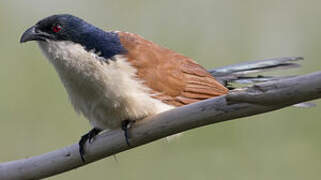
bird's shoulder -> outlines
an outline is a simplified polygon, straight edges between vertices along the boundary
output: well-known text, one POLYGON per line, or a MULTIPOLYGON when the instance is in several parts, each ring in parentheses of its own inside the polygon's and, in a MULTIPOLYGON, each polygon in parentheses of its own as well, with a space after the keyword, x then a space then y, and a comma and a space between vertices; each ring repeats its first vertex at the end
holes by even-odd
POLYGON ((117 32, 121 43, 123 45, 127 52, 125 56, 131 64, 133 66, 137 69, 137 76, 153 91, 154 97, 168 104, 178 106, 188 104, 224 94, 226 94, 228 90, 218 82, 215 79, 207 70, 189 58, 184 56, 169 49, 165 48, 145 39, 137 34, 125 32, 117 32))

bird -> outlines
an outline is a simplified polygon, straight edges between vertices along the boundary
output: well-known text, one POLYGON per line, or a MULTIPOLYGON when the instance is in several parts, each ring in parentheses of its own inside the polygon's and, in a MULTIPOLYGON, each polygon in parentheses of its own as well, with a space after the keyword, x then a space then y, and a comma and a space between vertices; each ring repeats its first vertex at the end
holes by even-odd
POLYGON ((92 141, 95 136, 102 131, 120 128, 124 130, 127 144, 129 144, 128 129, 132 123, 140 120, 148 116, 156 114, 181 106, 228 93, 228 89, 220 83, 204 68, 191 59, 147 40, 137 34, 117 31, 105 31, 75 16, 68 14, 58 14, 44 18, 25 31, 21 37, 20 42, 37 41, 41 50, 54 67, 58 74, 69 96, 70 101, 76 111, 88 119, 93 129, 81 137, 79 144, 79 150, 83 161, 85 141, 92 141))
MULTIPOLYGON (((218 72, 210 72, 190 58, 145 39, 141 36, 133 33, 117 31, 106 31, 95 26, 76 16, 69 14, 56 14, 42 19, 25 31, 20 38, 20 43, 36 41, 43 53, 53 66, 66 90, 70 101, 76 112, 88 119, 92 129, 81 137, 78 143, 81 160, 85 163, 85 144, 94 140, 95 136, 101 132, 121 128, 124 132, 126 143, 130 145, 128 131, 134 123, 150 116, 182 106, 230 93, 226 83, 218 80, 212 75, 218 72)), ((239 71, 250 72, 249 67, 244 63, 241 67, 235 67, 239 71)), ((261 65, 251 64, 250 68, 257 70, 267 68, 261 65)))

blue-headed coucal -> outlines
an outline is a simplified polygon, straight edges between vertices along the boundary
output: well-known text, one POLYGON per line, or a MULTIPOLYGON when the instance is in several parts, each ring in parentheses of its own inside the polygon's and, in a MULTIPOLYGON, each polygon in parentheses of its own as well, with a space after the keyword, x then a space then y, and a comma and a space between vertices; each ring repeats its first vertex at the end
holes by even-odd
POLYGON ((228 89, 221 84, 205 69, 191 59, 166 48, 160 46, 133 33, 113 31, 104 31, 92 25, 77 17, 66 14, 54 15, 43 19, 27 30, 22 36, 20 42, 37 41, 41 49, 55 68, 69 96, 71 102, 76 111, 84 115, 89 121, 93 128, 79 140, 81 158, 83 159, 84 151, 84 145, 87 140, 91 141, 101 130, 123 128, 128 143, 127 129, 131 122, 140 120, 147 116, 159 113, 177 107, 228 93, 228 89))

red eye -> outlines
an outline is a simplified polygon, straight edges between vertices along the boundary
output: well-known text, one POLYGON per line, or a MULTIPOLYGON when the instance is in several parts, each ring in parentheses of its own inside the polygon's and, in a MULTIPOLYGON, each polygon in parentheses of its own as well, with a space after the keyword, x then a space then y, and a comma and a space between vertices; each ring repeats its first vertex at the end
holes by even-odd
POLYGON ((62 28, 61 25, 57 24, 58 25, 54 25, 52 28, 52 31, 56 33, 60 31, 61 31, 62 28))

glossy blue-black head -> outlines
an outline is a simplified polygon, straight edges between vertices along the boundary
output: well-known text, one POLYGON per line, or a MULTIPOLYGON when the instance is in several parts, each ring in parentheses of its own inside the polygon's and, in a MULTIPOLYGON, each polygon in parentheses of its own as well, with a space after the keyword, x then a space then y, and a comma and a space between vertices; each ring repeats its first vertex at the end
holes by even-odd
POLYGON ((91 51, 99 52, 99 55, 107 59, 111 58, 115 55, 125 53, 126 51, 122 45, 118 37, 117 33, 104 31, 94 26, 79 18, 72 15, 66 14, 59 15, 50 16, 41 20, 35 25, 25 31, 20 40, 21 43, 29 41, 70 41, 82 45, 86 50, 91 51))

